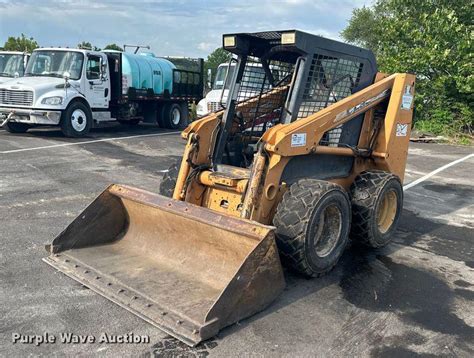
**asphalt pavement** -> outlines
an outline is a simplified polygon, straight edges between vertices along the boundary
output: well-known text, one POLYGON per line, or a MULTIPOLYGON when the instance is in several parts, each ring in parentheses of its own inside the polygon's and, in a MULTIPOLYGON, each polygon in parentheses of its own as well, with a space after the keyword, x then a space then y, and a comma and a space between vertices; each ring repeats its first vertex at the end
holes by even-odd
POLYGON ((92 355, 197 356, 261 356, 382 357, 409 356, 474 357, 474 157, 472 148, 446 145, 414 143, 410 145, 405 184, 418 183, 406 189, 404 209, 399 229, 392 244, 380 250, 367 250, 351 244, 335 269, 323 278, 308 280, 285 271, 287 287, 275 303, 264 311, 223 330, 217 337, 194 348, 188 347, 125 310, 48 266, 41 259, 47 255, 44 247, 72 221, 91 201, 111 183, 126 184, 156 192, 164 172, 182 153, 184 142, 177 133, 167 132, 153 126, 124 127, 115 125, 93 131, 87 139, 67 139, 56 129, 34 130, 17 136, 0 130, 0 227, 0 356, 55 355, 88 356, 92 355), (31 343, 12 342, 17 336, 59 336, 66 333, 85 336, 146 336, 149 343, 31 343), (444 166, 448 168, 432 175, 428 174, 444 166))

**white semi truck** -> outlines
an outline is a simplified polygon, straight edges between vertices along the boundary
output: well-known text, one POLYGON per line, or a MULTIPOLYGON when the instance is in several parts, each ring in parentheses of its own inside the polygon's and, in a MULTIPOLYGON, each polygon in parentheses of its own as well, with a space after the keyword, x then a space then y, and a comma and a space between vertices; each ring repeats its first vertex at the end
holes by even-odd
POLYGON ((23 76, 29 58, 29 54, 24 52, 12 51, 0 51, 0 84, 15 78, 23 76))
MULTIPOLYGON (((223 109, 227 100, 229 87, 236 66, 236 62, 232 61, 227 63, 223 63, 218 66, 214 80, 210 90, 206 95, 198 104, 196 110, 197 116, 201 117, 213 112, 223 109)), ((261 89, 260 87, 265 77, 265 72, 263 68, 260 64, 256 63, 249 66, 252 70, 248 73, 244 72, 242 82, 249 88, 242 88, 239 92, 239 101, 259 94, 261 89)))
POLYGON ((188 124, 188 103, 200 101, 203 93, 203 60, 198 58, 199 71, 179 69, 169 60, 145 53, 139 54, 114 51, 105 51, 101 52, 82 49, 56 48, 43 48, 33 51, 23 77, 0 84, 0 122, 8 131, 17 133, 24 132, 35 126, 59 126, 66 137, 81 137, 86 135, 92 127, 102 122, 111 121, 133 124, 143 121, 148 122, 158 122, 163 128, 178 129, 188 124))
POLYGON ((232 63, 223 63, 218 66, 214 80, 211 86, 211 89, 206 95, 198 104, 196 110, 198 117, 204 116, 211 112, 214 112, 222 109, 222 105, 225 104, 227 98, 230 80, 230 79, 233 74, 235 67, 235 63, 231 62, 232 63), (229 81, 228 79, 226 85, 226 76, 229 76, 229 81))

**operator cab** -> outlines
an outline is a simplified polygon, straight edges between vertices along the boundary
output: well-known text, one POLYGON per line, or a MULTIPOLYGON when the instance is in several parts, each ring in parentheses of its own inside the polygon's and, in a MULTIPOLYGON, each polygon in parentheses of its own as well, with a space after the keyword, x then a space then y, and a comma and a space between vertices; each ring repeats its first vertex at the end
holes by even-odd
MULTIPOLYGON (((377 72, 375 58, 372 52, 354 46, 295 30, 266 32, 229 34, 223 36, 223 47, 234 55, 231 61, 234 70, 231 76, 226 76, 225 88, 229 88, 228 99, 224 105, 225 110, 213 160, 213 165, 225 164, 247 168, 251 165, 260 138, 267 129, 277 124, 287 124, 308 116, 372 84, 377 72)), ((321 144, 335 146, 346 145, 355 145, 361 128, 363 116, 359 117, 325 134, 321 144)))

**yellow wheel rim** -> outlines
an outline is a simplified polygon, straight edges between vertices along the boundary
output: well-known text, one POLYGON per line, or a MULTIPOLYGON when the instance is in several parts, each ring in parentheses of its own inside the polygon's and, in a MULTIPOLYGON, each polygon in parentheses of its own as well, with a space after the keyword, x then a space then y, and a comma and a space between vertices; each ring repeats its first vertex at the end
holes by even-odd
POLYGON ((394 190, 390 190, 385 192, 381 201, 379 204, 377 211, 377 222, 379 231, 383 234, 387 232, 391 227, 394 221, 396 216, 398 203, 397 198, 396 192, 394 190))

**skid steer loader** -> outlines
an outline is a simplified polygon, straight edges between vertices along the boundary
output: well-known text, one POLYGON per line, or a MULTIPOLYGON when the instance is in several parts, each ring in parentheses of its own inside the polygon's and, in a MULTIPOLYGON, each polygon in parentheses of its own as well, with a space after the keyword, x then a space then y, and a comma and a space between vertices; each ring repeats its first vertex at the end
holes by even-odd
POLYGON ((310 277, 320 276, 332 269, 340 257, 350 237, 373 247, 381 247, 389 242, 399 220, 403 199, 402 187, 411 125, 415 77, 409 74, 378 74, 374 56, 370 51, 299 31, 293 30, 223 35, 223 47, 234 55, 229 66, 235 66, 226 80, 230 91, 222 109, 194 122, 181 135, 187 142, 182 160, 170 169, 161 183, 160 195, 122 185, 111 185, 48 246, 47 263, 189 345, 194 345, 217 334, 222 328, 262 310, 278 297, 286 285, 280 260, 289 268, 310 277))

